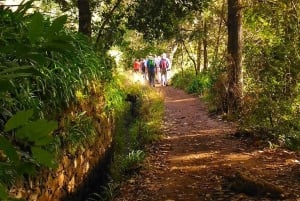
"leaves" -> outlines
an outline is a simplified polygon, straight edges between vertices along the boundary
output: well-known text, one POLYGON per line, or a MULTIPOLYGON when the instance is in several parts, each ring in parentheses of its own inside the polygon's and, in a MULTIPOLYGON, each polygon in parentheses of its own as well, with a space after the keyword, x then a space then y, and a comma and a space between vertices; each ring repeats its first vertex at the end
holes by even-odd
POLYGON ((36 174, 37 170, 36 169, 36 164, 34 164, 31 162, 24 162, 20 163, 17 167, 14 168, 16 168, 16 172, 17 172, 21 175, 26 174, 31 176, 36 174))
POLYGON ((5 185, 4 186, 1 182, 0 184, 0 200, 6 200, 8 197, 7 191, 5 185))
POLYGON ((49 134, 55 130, 58 126, 57 122, 51 121, 49 122, 45 120, 41 119, 27 124, 21 128, 16 131, 16 137, 22 140, 27 140, 34 143, 36 145, 45 145, 49 144, 52 140, 52 138, 49 134))
POLYGON ((55 168, 57 166, 54 160, 55 159, 54 154, 51 153, 39 147, 32 147, 31 151, 32 149, 33 158, 35 158, 39 163, 48 167, 55 168))
MULTIPOLYGON (((23 174, 31 175, 36 172, 35 168, 40 165, 49 167, 53 168, 57 167, 55 159, 55 153, 51 153, 45 148, 53 142, 53 137, 49 134, 58 128, 58 123, 55 121, 48 121, 43 119, 39 119, 34 121, 31 120, 33 116, 33 110, 27 110, 25 111, 20 111, 8 120, 4 127, 4 131, 6 132, 4 136, 0 135, 0 147, 2 159, 6 157, 9 159, 0 164, 0 171, 1 181, 9 180, 11 184, 16 178, 25 175, 23 174), (11 136, 9 137, 15 140, 9 141, 5 136, 11 136), (9 132, 14 132, 14 135, 9 135, 8 131, 9 132), (13 141, 18 141, 18 144, 12 144, 13 141), (28 153, 31 149, 32 156, 28 153), (22 157, 22 162, 18 159, 22 157), (26 145, 26 148, 25 148, 21 145, 26 145)), ((5 200, 5 195, 0 187, 0 196, 1 200, 5 200)), ((7 187, 3 187, 4 190, 7 187)))
POLYGON ((66 15, 62 15, 64 16, 61 16, 55 19, 52 23, 49 29, 49 33, 53 33, 53 34, 58 32, 62 30, 64 25, 65 24, 67 20, 67 16, 66 15))
POLYGON ((136 7, 131 7, 133 15, 129 16, 129 20, 128 27, 135 29, 144 34, 145 38, 150 40, 157 39, 165 38, 170 38, 178 33, 180 23, 183 19, 194 11, 198 11, 202 9, 207 5, 206 0, 202 0, 174 1, 170 1, 166 0, 162 1, 154 0, 149 1, 137 1, 136 7))
MULTIPOLYGON (((85 95, 90 93, 90 84, 111 76, 111 72, 106 67, 108 66, 105 53, 97 54, 88 40, 64 27, 68 17, 62 16, 57 18, 52 21, 40 13, 27 12, 31 7, 32 0, 30 2, 20 6, 16 13, 8 9, 1 10, 0 25, 1 34, 0 45, 0 90, 1 94, 0 101, 3 109, 0 119, 0 127, 4 128, 0 135, 0 181, 4 185, 0 185, 0 200, 9 200, 5 190, 18 179, 26 175, 32 175, 43 166, 53 168, 57 166, 56 161, 55 142, 52 134, 58 127, 58 122, 39 119, 44 116, 57 117, 69 105, 76 101, 75 92, 81 89, 85 95), (16 115, 11 115, 17 111, 19 111, 16 115), (37 110, 39 113, 32 112, 37 110)), ((87 120, 77 122, 69 126, 74 128, 64 140, 68 142, 74 135, 80 146, 87 135, 95 136, 94 119, 86 118, 87 120)))
POLYGON ((4 151, 3 152, 10 160, 11 161, 17 163, 15 162, 19 162, 19 158, 16 150, 8 140, 4 137, 0 135, 0 150, 4 151))
POLYGON ((39 39, 43 33, 43 29, 44 25, 43 18, 42 14, 38 13, 36 13, 32 15, 29 21, 29 23, 27 27, 28 29, 28 36, 32 43, 36 42, 39 39))
POLYGON ((26 111, 20 111, 7 121, 4 128, 5 128, 4 131, 6 131, 6 132, 19 127, 26 124, 32 116, 33 114, 33 110, 28 110, 26 111))
POLYGON ((0 93, 3 92, 8 91, 12 89, 13 89, 13 87, 11 83, 7 80, 1 80, 0 78, 0 93))

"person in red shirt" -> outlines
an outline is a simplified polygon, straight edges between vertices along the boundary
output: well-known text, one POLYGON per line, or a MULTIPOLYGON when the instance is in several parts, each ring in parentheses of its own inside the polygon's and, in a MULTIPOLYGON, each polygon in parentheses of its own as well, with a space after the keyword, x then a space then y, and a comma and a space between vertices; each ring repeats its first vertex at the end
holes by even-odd
POLYGON ((137 58, 134 62, 133 67, 134 67, 133 71, 134 69, 134 72, 139 72, 140 68, 140 63, 138 59, 137 58))

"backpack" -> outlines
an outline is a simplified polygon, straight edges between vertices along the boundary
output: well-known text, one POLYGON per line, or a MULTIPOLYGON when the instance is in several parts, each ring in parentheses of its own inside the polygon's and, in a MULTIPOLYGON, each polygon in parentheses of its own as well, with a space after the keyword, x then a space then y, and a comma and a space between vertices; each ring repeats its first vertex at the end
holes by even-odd
POLYGON ((160 66, 162 73, 165 73, 168 67, 168 63, 166 59, 161 59, 160 66))
POLYGON ((154 69, 155 68, 155 64, 153 59, 150 59, 148 63, 150 65, 148 66, 150 69, 154 69))
POLYGON ((140 65, 141 65, 142 72, 145 73, 145 65, 144 61, 141 61, 140 65))

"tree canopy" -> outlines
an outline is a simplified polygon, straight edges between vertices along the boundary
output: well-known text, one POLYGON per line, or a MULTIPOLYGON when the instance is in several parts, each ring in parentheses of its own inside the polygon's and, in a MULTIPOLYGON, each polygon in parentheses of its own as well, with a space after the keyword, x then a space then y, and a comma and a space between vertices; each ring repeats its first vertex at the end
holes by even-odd
POLYGON ((191 17, 191 13, 198 11, 198 12, 202 10, 208 6, 208 0, 181 1, 176 1, 162 0, 164 1, 156 0, 150 0, 144 1, 140 0, 135 2, 134 6, 130 10, 132 14, 129 16, 128 23, 128 27, 139 31, 144 34, 145 39, 150 40, 169 39, 176 36, 176 34, 180 32, 181 27, 180 26, 187 17, 191 17))

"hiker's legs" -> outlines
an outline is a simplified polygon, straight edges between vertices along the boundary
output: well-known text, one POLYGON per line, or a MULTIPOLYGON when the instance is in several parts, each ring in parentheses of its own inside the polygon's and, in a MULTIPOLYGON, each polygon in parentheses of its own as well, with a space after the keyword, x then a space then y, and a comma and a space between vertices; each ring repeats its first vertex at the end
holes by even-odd
POLYGON ((166 72, 161 72, 161 85, 164 86, 166 85, 166 72))
POLYGON ((152 78, 151 72, 148 71, 148 80, 150 86, 151 84, 151 76, 152 78))
POLYGON ((161 83, 161 74, 160 69, 158 66, 156 76, 158 84, 159 83, 161 83))
POLYGON ((167 87, 168 83, 168 71, 166 71, 165 74, 165 84, 167 87))
POLYGON ((155 86, 155 72, 150 73, 152 74, 151 85, 151 86, 155 86))
POLYGON ((148 71, 149 77, 149 82, 150 86, 154 86, 155 84, 155 71, 150 71, 149 73, 148 71))

